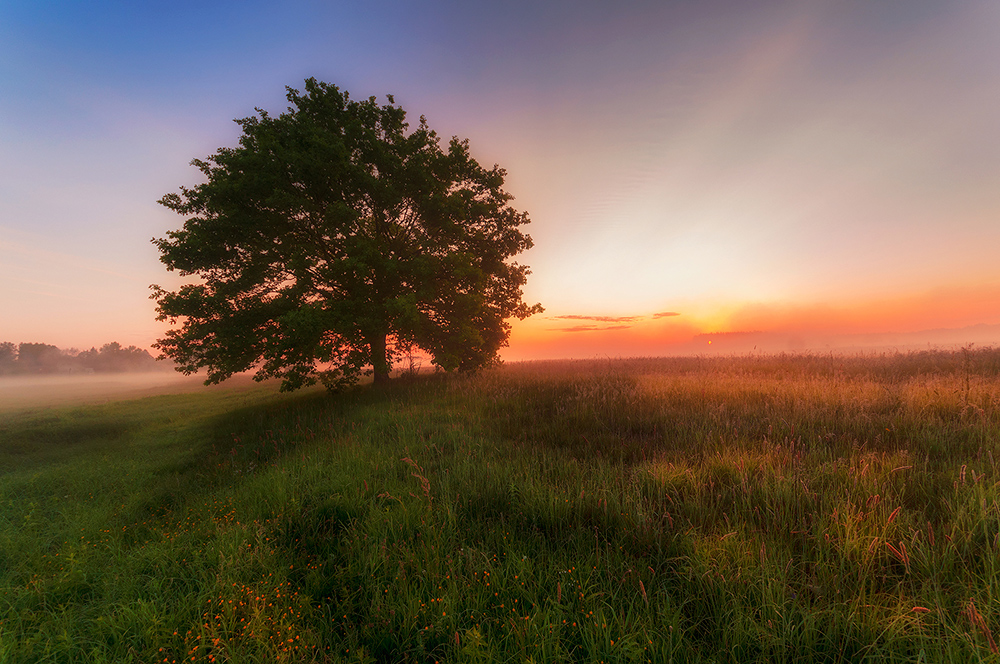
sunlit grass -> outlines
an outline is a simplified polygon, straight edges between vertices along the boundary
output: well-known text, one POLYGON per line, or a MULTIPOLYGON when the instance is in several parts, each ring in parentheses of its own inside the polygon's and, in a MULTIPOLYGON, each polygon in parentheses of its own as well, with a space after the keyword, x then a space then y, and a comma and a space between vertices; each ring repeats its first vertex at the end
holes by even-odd
POLYGON ((404 661, 516 662, 971 661, 996 659, 1000 612, 1000 475, 1000 351, 984 350, 891 356, 699 358, 520 364, 473 376, 427 376, 330 397, 321 392, 280 396, 272 387, 170 396, 91 407, 8 412, 0 420, 0 661, 281 662, 404 661))

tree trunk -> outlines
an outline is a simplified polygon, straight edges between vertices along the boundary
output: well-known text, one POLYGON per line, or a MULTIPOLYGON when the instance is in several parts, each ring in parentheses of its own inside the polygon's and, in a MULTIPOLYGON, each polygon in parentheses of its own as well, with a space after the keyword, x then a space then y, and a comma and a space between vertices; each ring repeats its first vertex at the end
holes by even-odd
POLYGON ((386 384, 389 380, 389 369, 387 359, 387 335, 384 333, 376 333, 369 336, 369 344, 375 384, 386 384))

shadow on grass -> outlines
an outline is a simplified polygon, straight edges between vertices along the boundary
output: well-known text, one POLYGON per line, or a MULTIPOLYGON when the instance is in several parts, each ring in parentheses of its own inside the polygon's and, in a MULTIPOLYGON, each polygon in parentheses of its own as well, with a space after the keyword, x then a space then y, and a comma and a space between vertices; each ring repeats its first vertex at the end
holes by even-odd
POLYGON ((4 441, 2 447, 3 454, 18 457, 39 457, 56 458, 70 454, 86 454, 101 448, 113 446, 119 442, 129 430, 129 423, 120 421, 68 421, 52 416, 17 428, 11 427, 0 427, 0 438, 4 441))
POLYGON ((140 501, 133 506, 131 518, 161 515, 175 510, 187 502, 221 491, 233 491, 256 474, 274 466, 289 455, 306 451, 320 442, 313 430, 317 421, 336 422, 349 415, 350 407, 341 402, 346 395, 329 395, 324 392, 276 395, 211 416, 193 426, 185 427, 160 445, 164 461, 154 464, 151 474, 156 483, 146 488, 140 501))
POLYGON ((125 418, 81 415, 71 412, 54 415, 34 416, 0 422, 0 473, 70 462, 99 454, 113 452, 124 444, 136 424, 125 418))

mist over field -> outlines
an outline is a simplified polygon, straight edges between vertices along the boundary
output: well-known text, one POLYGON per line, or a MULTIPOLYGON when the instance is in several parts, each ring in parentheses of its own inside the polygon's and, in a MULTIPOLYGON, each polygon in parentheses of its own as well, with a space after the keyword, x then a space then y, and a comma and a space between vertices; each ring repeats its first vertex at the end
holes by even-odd
POLYGON ((934 349, 948 351, 970 345, 981 346, 994 346, 1000 341, 1000 325, 975 325, 957 329, 939 329, 908 333, 888 332, 883 333, 841 334, 812 330, 781 332, 766 332, 762 331, 711 333, 698 334, 687 343, 680 345, 673 354, 721 354, 744 353, 756 351, 767 353, 796 353, 831 352, 841 355, 887 352, 908 352, 934 349))
MULTIPOLYGON (((0 376, 0 412, 28 408, 88 404, 166 394, 174 394, 209 389, 203 385, 204 376, 186 376, 173 372, 157 371, 144 373, 5 376, 0 376)), ((238 378, 227 383, 228 388, 246 381, 238 378)))

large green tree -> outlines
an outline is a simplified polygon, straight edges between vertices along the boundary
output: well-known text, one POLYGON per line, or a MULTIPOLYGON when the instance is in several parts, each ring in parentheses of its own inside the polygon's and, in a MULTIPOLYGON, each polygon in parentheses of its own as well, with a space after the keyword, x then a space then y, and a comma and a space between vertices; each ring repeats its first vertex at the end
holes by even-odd
POLYGON ((383 106, 373 98, 357 102, 337 87, 308 78, 303 92, 287 88, 288 110, 276 118, 257 108, 257 115, 236 121, 243 128, 238 147, 220 149, 206 160, 194 160, 205 182, 162 197, 160 203, 186 217, 183 228, 154 241, 168 270, 194 278, 174 292, 152 285, 159 317, 173 326, 155 345, 185 373, 208 369, 208 382, 218 382, 238 372, 255 369, 257 378, 281 377, 286 391, 319 381, 333 389, 356 382, 365 371, 373 372, 376 383, 387 379, 393 362, 414 347, 429 353, 434 364, 446 370, 472 370, 495 362, 510 333, 509 318, 524 318, 543 309, 522 302, 522 289, 529 271, 511 259, 533 245, 522 229, 529 216, 510 207, 511 196, 503 189, 505 170, 484 168, 470 155, 468 142, 453 137, 445 150, 423 117, 412 130, 391 95, 383 106))

